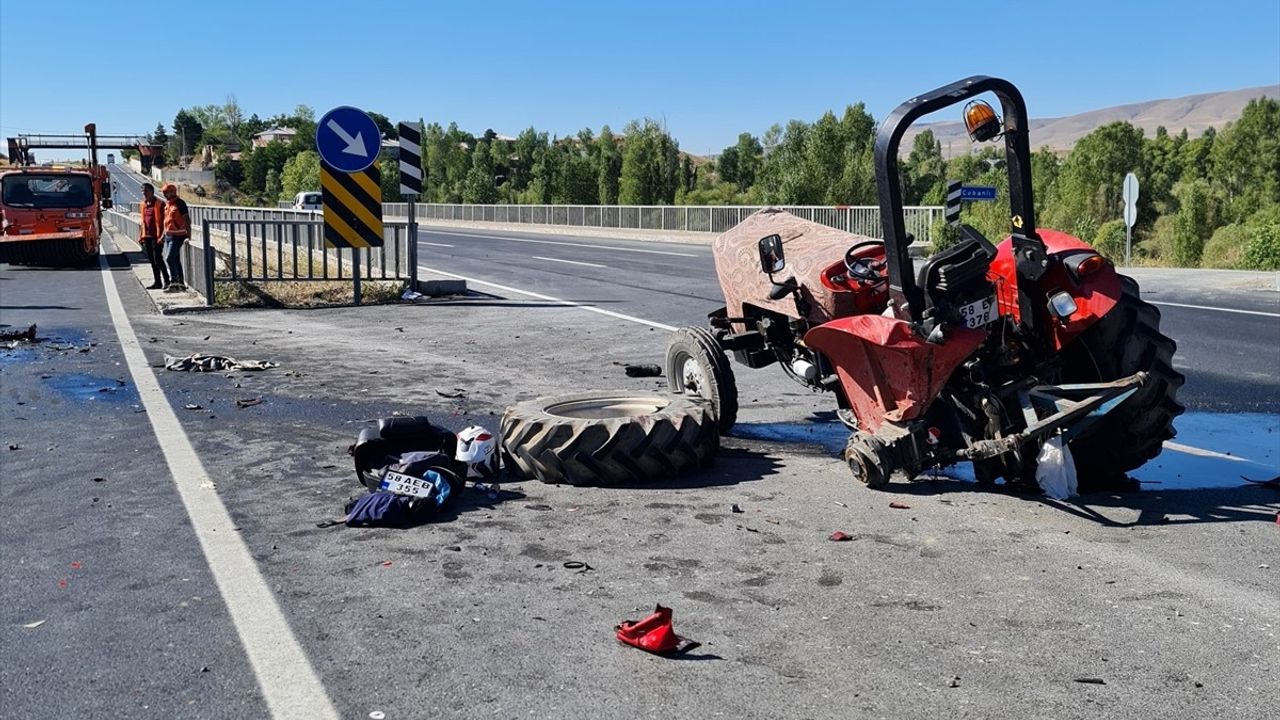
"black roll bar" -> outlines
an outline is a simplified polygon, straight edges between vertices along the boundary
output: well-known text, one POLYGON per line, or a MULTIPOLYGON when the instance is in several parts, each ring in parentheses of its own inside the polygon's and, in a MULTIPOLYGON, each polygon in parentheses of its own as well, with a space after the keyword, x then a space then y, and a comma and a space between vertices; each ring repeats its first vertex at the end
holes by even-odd
POLYGON ((987 76, 972 76, 917 96, 899 105, 884 121, 878 130, 875 146, 875 166, 879 204, 888 264, 890 301, 897 317, 917 323, 924 308, 922 289, 917 285, 909 253, 898 164, 899 143, 905 131, 919 118, 988 91, 996 95, 1002 104, 1013 243, 1017 261, 1019 281, 1026 279, 1031 284, 1040 277, 1044 268, 1044 246, 1036 232, 1026 105, 1020 92, 1010 81, 987 76))

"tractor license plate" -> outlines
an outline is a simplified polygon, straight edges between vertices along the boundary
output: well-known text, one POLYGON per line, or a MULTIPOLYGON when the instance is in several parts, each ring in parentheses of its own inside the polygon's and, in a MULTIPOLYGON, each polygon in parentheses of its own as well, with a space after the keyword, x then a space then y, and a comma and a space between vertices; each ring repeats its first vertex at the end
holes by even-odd
POLYGON ((993 321, 997 314, 997 305, 995 297, 991 296, 965 305, 959 308, 960 315, 968 328, 976 328, 981 327, 993 321))
POLYGON ((435 491, 434 485, 428 480, 392 471, 387 471, 380 484, 380 489, 399 494, 422 497, 430 497, 435 491))

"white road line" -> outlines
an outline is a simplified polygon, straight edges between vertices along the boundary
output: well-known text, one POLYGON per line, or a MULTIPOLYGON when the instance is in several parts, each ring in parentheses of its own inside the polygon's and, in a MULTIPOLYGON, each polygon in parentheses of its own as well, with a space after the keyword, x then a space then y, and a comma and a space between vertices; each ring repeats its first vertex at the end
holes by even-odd
POLYGON ((577 261, 539 256, 530 256, 534 259, 571 264, 575 265, 599 268, 607 268, 608 266, 600 264, 577 261))
POLYGON ((130 372, 193 528, 273 718, 338 718, 339 716, 255 562, 177 418, 146 359, 125 311, 104 254, 100 254, 99 263, 111 316, 130 372))
POLYGON ((1171 441, 1165 441, 1162 446, 1168 450, 1201 457, 1207 457, 1235 462, 1248 463, 1254 462, 1245 458, 1231 455, 1211 450, 1186 445, 1171 441))
POLYGON ((1280 313, 1217 307, 1159 301, 1154 301, 1148 300, 1148 303, 1159 306, 1167 306, 1232 313, 1271 317, 1280 318, 1280 313))
POLYGON ((636 248, 631 248, 589 243, 577 243, 561 241, 539 240, 534 239, 487 235, 472 233, 460 233, 434 229, 420 228, 420 234, 425 232, 463 237, 501 240, 526 243, 556 245, 615 251, 695 258, 700 256, 695 254, 636 248))
POLYGON ((572 307, 623 320, 667 331, 674 332, 676 327, 633 316, 611 311, 585 304, 565 300, 542 294, 519 289, 424 266, 419 264, 419 269, 451 278, 463 280, 469 283, 494 288, 506 292, 514 293, 562 305, 568 307, 572 307))
POLYGON ((456 247, 451 244, 436 243, 423 241, 419 240, 419 244, 424 245, 436 247, 451 248, 456 247))

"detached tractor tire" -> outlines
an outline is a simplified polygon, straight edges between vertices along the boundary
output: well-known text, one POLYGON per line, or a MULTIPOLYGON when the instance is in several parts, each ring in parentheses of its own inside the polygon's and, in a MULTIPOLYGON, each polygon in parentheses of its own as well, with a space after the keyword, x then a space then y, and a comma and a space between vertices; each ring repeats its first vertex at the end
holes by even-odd
POLYGON ((522 477, 533 477, 545 483, 606 486, 659 482, 710 463, 718 448, 719 436, 714 413, 708 403, 684 397, 598 392, 543 398, 519 403, 506 409, 501 422, 502 445, 507 469, 522 477))
POLYGON ((666 372, 670 390, 675 393, 701 398, 710 404, 716 416, 720 435, 727 435, 735 423, 738 409, 738 396, 735 378, 728 359, 715 336, 705 327, 684 327, 673 333, 668 343, 666 357, 666 372))
POLYGON ((1063 351, 1063 382, 1109 382, 1143 370, 1149 373, 1148 381, 1130 397, 1100 420, 1090 432, 1070 444, 1081 486, 1095 491, 1129 488, 1126 473, 1139 467, 1159 454, 1165 441, 1174 437, 1173 420, 1185 410, 1177 399, 1177 392, 1186 379, 1172 367, 1176 342, 1160 332, 1160 311, 1141 299, 1137 282, 1121 274, 1122 295, 1116 307, 1063 351))

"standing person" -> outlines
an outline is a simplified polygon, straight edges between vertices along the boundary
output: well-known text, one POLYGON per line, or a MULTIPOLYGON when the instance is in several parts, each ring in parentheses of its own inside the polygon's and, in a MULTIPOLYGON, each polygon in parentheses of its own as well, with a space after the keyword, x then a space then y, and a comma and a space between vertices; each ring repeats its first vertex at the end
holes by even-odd
POLYGON ((176 185, 169 183, 161 188, 166 201, 164 220, 164 243, 163 248, 164 260, 168 267, 171 282, 164 292, 180 292, 186 289, 180 249, 190 236, 190 217, 187 203, 178 197, 176 185))
POLYGON ((165 215, 165 203, 156 196, 154 186, 145 182, 142 186, 143 202, 140 207, 141 216, 140 231, 140 244, 153 272, 153 282, 147 289, 160 289, 168 286, 170 281, 169 273, 162 256, 162 241, 165 215))

